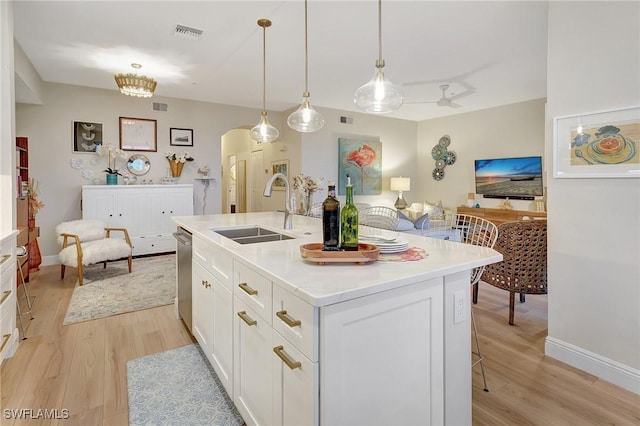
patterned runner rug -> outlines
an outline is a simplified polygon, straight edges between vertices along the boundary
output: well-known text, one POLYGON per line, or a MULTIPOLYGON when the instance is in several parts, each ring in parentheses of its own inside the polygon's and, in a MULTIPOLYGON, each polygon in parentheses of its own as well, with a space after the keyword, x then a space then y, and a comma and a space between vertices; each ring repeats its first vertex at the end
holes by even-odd
POLYGON ((175 254, 166 255, 133 259, 132 273, 129 274, 126 260, 108 263, 105 270, 102 264, 91 265, 85 268, 84 275, 84 283, 81 287, 76 284, 63 324, 66 325, 85 321, 174 303, 176 292, 175 254))
POLYGON ((129 420, 129 425, 198 425, 239 426, 245 424, 198 344, 183 347, 128 361, 127 366, 127 373, 129 420))

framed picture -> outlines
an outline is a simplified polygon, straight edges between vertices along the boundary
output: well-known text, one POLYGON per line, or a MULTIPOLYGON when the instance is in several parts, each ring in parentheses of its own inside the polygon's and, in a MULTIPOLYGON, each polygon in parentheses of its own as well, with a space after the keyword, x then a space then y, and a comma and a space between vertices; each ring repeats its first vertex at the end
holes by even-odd
POLYGON ((103 142, 103 124, 101 123, 80 121, 73 121, 73 153, 95 153, 97 149, 103 142))
POLYGON ((352 186, 354 195, 379 195, 382 191, 382 179, 381 164, 382 145, 380 141, 376 140, 372 140, 344 138, 338 138, 339 145, 338 166, 339 171, 338 180, 338 193, 341 195, 346 194, 347 173, 349 174, 352 186))
POLYGON ((157 120, 127 117, 119 117, 120 149, 130 151, 146 151, 157 152, 157 120))
POLYGON ((174 128, 170 128, 170 145, 175 146, 193 146, 193 130, 191 129, 174 128))
MULTIPOLYGON (((272 162, 272 174, 279 173, 283 174, 289 178, 288 174, 289 164, 289 160, 277 160, 272 162)), ((285 184, 281 179, 277 179, 273 185, 273 190, 285 190, 285 184)))
POLYGON ((554 118, 554 178, 601 178, 640 177, 640 106, 622 109, 559 117, 554 118))

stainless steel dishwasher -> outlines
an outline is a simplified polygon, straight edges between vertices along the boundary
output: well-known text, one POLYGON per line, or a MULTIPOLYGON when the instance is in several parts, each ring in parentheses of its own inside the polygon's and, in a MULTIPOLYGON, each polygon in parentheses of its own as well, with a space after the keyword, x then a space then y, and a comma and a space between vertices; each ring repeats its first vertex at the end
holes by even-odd
POLYGON ((192 329, 192 234, 188 231, 181 227, 178 227, 177 231, 173 234, 177 242, 177 276, 178 298, 178 311, 180 316, 191 333, 192 329))

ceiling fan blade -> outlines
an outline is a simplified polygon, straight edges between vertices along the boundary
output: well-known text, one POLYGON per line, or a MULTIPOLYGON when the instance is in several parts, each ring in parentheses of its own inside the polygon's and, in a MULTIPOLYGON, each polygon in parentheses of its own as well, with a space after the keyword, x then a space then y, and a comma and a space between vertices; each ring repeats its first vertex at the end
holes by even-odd
POLYGON ((475 90, 469 89, 451 96, 449 98, 451 101, 462 98, 475 93, 475 90))
POLYGON ((404 104, 422 104, 433 103, 437 103, 437 101, 406 101, 408 102, 404 102, 404 104))
POLYGON ((446 106, 448 106, 454 108, 459 108, 463 106, 463 105, 458 104, 451 102, 446 106))

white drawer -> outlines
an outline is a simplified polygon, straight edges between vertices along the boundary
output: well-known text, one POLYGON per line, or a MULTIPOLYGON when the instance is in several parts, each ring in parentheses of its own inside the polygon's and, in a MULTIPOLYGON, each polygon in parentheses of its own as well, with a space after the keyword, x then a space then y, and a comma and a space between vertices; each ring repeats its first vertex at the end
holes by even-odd
POLYGON ((172 235, 159 235, 157 236, 140 236, 131 238, 133 249, 133 255, 150 254, 156 253, 175 252, 176 250, 176 242, 172 235))
POLYGON ((15 296, 9 295, 2 304, 5 309, 0 309, 0 362, 7 357, 10 346, 10 342, 13 330, 15 328, 15 324, 13 320, 15 317, 15 309, 7 309, 9 303, 13 308, 15 305, 15 296))
POLYGON ((194 235, 192 245, 192 258, 197 261, 208 271, 212 274, 226 287, 231 290, 231 280, 233 265, 232 257, 224 250, 213 245, 197 235, 194 235))
POLYGON ((271 281, 247 266, 234 259, 233 288, 233 293, 252 309, 266 321, 271 325, 272 295, 271 281))
POLYGON ((315 363, 318 359, 318 310, 309 304, 283 289, 277 285, 273 285, 273 299, 272 314, 273 328, 276 330, 307 357, 315 363))

